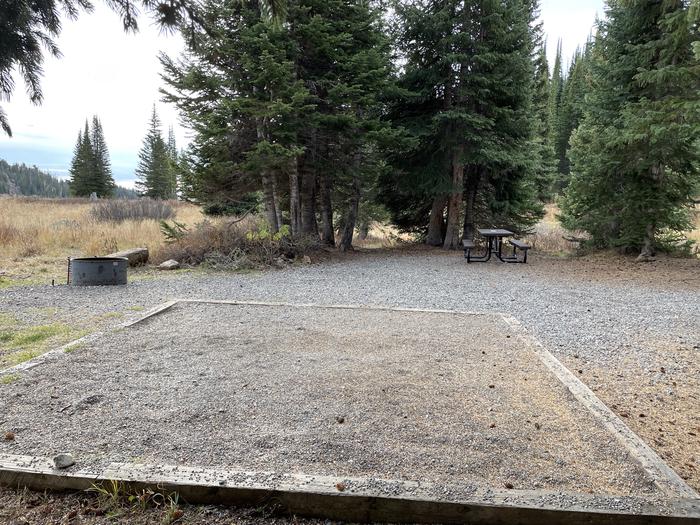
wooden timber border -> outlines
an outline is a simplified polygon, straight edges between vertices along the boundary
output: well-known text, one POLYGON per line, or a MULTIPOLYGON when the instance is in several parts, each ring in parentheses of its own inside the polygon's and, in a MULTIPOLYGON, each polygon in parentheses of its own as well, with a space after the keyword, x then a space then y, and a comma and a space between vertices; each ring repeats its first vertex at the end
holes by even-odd
MULTIPOLYGON (((666 497, 661 501, 633 497, 477 488, 467 497, 439 497, 435 494, 450 494, 449 487, 419 482, 228 471, 223 469, 114 463, 100 470, 56 471, 48 458, 0 454, 0 485, 45 490, 83 490, 112 481, 118 481, 133 489, 148 489, 176 492, 187 503, 212 503, 255 506, 270 505, 287 514, 357 522, 512 524, 530 525, 557 524, 577 525, 590 524, 700 524, 700 496, 620 419, 582 382, 558 360, 512 316, 500 313, 352 305, 327 305, 253 301, 180 299, 166 302, 146 312, 137 319, 121 324, 118 328, 129 328, 164 312, 178 304, 202 304, 304 308, 352 309, 443 314, 491 316, 502 320, 524 340, 532 345, 532 349, 548 370, 554 374, 581 404, 617 438, 640 464, 666 497)), ((0 370, 0 375, 30 369, 58 356, 76 345, 92 341, 103 333, 95 333, 9 369, 0 370)), ((465 492, 455 487, 454 494, 465 492)))
POLYGON ((468 497, 436 497, 451 492, 449 486, 417 482, 229 471, 221 469, 113 463, 102 469, 57 472, 46 458, 0 454, 0 484, 12 487, 28 487, 40 490, 85 490, 116 481, 129 490, 151 489, 164 494, 177 493, 181 500, 194 504, 201 503, 249 506, 268 506, 280 513, 299 516, 358 522, 427 523, 461 523, 497 525, 542 525, 546 524, 587 525, 609 524, 622 525, 654 524, 669 525, 700 524, 700 500, 679 498, 655 502, 639 498, 477 488, 468 497))

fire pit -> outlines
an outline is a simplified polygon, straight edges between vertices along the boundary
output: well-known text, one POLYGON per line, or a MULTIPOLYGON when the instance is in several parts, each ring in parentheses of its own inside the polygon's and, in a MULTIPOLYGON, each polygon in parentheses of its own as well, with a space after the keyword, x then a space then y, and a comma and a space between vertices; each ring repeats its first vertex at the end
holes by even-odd
POLYGON ((91 258, 70 258, 68 265, 68 284, 75 286, 127 285, 127 277, 128 259, 123 257, 93 257, 91 258))

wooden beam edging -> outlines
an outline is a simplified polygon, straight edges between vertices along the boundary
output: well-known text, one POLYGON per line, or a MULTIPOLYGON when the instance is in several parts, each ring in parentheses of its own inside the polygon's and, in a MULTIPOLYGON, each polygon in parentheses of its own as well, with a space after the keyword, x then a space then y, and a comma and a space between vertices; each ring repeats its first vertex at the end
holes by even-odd
POLYGON ((176 299, 177 300, 171 300, 164 303, 158 305, 148 310, 136 319, 123 323, 119 326, 122 328, 127 328, 143 322, 168 310, 181 301, 176 299))
POLYGON ((441 314, 464 315, 500 318, 501 314, 494 312, 449 310, 443 309, 424 309, 404 307, 395 307, 375 305, 326 304, 306 303, 292 303, 245 300, 224 300, 202 299, 180 299, 176 302, 186 304, 202 304, 244 306, 264 306, 277 307, 300 308, 334 309, 349 310, 362 310, 396 312, 441 314))
POLYGON ((201 503, 252 506, 269 505, 279 511, 292 515, 358 522, 431 523, 461 523, 497 525, 541 525, 545 524, 588 525, 604 524, 627 525, 649 524, 678 525, 700 524, 700 501, 682 498, 660 501, 647 500, 643 498, 512 490, 497 490, 480 487, 450 486, 418 482, 233 471, 222 469, 113 463, 102 469, 56 471, 48 458, 0 454, 0 485, 10 487, 26 487, 36 490, 84 490, 112 481, 119 481, 134 491, 148 488, 161 493, 176 492, 181 500, 194 504, 201 503))
POLYGON ((609 408, 599 399, 591 389, 577 377, 561 362, 513 316, 506 314, 501 314, 505 322, 514 329, 520 338, 533 344, 535 353, 544 365, 558 378, 577 400, 591 412, 595 418, 605 426, 641 465, 660 489, 669 496, 693 499, 700 502, 700 495, 694 490, 648 445, 634 432, 609 408))

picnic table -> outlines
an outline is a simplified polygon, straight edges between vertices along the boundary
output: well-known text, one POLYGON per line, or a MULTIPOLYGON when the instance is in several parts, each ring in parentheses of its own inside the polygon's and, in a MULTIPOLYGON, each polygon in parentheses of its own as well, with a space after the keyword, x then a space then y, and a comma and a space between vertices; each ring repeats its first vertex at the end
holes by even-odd
POLYGON ((501 262, 514 263, 527 263, 527 253, 530 248, 530 246, 523 242, 515 239, 510 239, 509 243, 513 246, 513 251, 512 255, 503 255, 503 239, 516 235, 511 231, 504 229, 477 229, 478 233, 487 240, 488 244, 487 249, 485 254, 481 256, 471 256, 471 250, 477 247, 474 241, 465 239, 463 242, 465 253, 465 257, 468 263, 475 262, 489 262, 493 253, 501 262), (522 251, 524 257, 520 258, 517 253, 518 248, 522 251))

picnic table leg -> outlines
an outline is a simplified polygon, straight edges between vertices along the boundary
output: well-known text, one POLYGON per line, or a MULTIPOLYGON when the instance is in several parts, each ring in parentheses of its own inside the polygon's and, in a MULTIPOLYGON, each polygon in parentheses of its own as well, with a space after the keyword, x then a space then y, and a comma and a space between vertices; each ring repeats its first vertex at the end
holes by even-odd
POLYGON ((471 250, 465 250, 465 257, 467 260, 468 264, 474 262, 474 263, 479 262, 488 262, 490 259, 493 252, 495 252, 493 245, 493 241, 491 237, 488 238, 488 245, 486 249, 486 253, 482 256, 471 256, 471 250))
POLYGON ((496 255, 501 262, 505 262, 502 255, 502 238, 500 237, 496 237, 497 248, 496 255))

